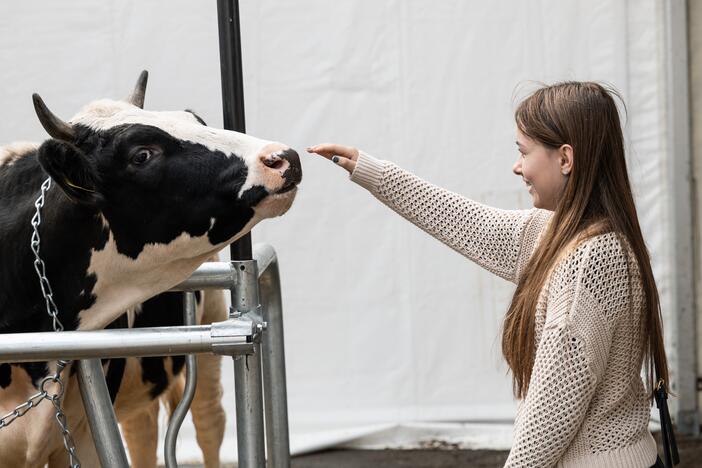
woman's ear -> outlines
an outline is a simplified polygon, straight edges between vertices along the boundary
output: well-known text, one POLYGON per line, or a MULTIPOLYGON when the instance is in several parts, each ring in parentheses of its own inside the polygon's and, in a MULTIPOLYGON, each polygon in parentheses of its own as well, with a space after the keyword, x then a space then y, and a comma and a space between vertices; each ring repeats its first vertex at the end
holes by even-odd
POLYGON ((558 150, 559 154, 559 162, 561 173, 566 176, 570 175, 573 165, 573 156, 574 152, 572 146, 567 144, 563 144, 558 150))
POLYGON ((48 139, 38 148, 38 159, 43 169, 70 199, 81 204, 98 207, 104 199, 97 189, 98 175, 93 163, 80 149, 68 142, 55 139, 48 139))

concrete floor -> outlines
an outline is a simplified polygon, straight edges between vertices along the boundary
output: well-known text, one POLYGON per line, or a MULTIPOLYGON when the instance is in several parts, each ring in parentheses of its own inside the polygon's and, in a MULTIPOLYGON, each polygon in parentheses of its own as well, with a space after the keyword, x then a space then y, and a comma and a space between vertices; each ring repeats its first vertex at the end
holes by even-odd
POLYGON ((494 468, 503 467, 507 457, 507 452, 460 450, 334 450, 292 458, 292 468, 416 468, 478 467, 483 468, 494 468))
MULTIPOLYGON (((487 468, 502 468, 509 452, 503 451, 473 450, 329 450, 327 451, 298 456, 292 458, 291 468, 447 468, 464 467, 487 468)), ((702 466, 702 438, 695 439, 678 436, 678 444, 681 462, 676 468, 698 468, 702 466)), ((181 465, 181 468, 202 468, 202 465, 181 465)), ((236 464, 225 464, 221 468, 235 468, 236 464)))

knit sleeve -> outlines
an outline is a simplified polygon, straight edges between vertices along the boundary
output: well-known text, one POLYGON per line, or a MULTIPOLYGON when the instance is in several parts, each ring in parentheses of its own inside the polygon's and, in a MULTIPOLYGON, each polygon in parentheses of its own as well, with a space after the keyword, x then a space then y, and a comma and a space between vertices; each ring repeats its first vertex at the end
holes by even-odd
POLYGON ((521 405, 515 428, 515 439, 505 467, 552 467, 559 461, 581 428, 597 385, 603 380, 609 356, 615 322, 627 303, 628 272, 622 251, 613 245, 611 239, 605 242, 599 240, 589 241, 566 258, 554 271, 549 283, 545 322, 538 345, 527 395, 521 405))
POLYGON ((536 209, 526 210, 505 210, 490 207, 429 183, 389 162, 378 160, 362 152, 350 179, 368 190, 383 203, 412 223, 458 252, 490 271, 510 281, 517 282, 520 273, 535 248, 539 235, 550 218, 550 212, 536 209))

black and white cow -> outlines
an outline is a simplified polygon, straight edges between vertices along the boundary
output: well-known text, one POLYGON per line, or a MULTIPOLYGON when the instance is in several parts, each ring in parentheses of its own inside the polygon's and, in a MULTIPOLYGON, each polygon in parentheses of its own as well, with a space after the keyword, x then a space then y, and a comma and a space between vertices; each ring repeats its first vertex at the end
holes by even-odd
MULTIPOLYGON (((298 155, 285 145, 207 126, 193 112, 155 112, 143 110, 146 76, 144 72, 128 101, 101 100, 90 103, 66 123, 54 115, 36 94, 33 99, 39 120, 51 137, 40 145, 22 144, 0 148, 0 333, 52 330, 33 264, 30 221, 42 181, 49 175, 54 184, 47 194, 40 228, 41 252, 59 311, 58 317, 66 329, 90 330, 106 327, 128 311, 147 307, 155 301, 168 301, 168 293, 155 297, 188 277, 203 262, 248 231, 260 220, 284 214, 293 202, 302 173, 298 155)), ((0 432, 0 467, 65 466, 67 459, 50 404, 42 404, 0 432)), ((0 364, 0 415, 6 414, 36 391, 36 383, 55 367, 54 362, 18 365, 0 364)), ((68 382, 64 404, 70 426, 75 436, 83 466, 100 466, 88 440, 86 423, 73 376, 68 382)), ((128 360, 119 390, 125 392, 143 379, 144 361, 128 360)), ((116 412, 134 402, 117 395, 116 412)), ((163 304, 159 305, 148 325, 158 324, 163 304)), ((214 297, 212 309, 222 311, 224 305, 214 297)), ((142 420, 132 424, 138 440, 142 420)), ((177 369, 174 361, 168 372, 167 381, 177 369)), ((153 405, 153 391, 149 398, 139 397, 153 405)), ((199 302, 206 310, 207 297, 199 302)), ((170 312, 180 316, 180 309, 170 312)))

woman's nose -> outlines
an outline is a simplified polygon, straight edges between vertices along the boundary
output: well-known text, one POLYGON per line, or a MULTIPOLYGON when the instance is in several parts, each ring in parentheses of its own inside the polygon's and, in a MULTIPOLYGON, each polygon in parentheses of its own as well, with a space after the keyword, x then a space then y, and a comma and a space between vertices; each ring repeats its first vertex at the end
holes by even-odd
POLYGON ((513 166, 513 173, 516 175, 520 176, 522 175, 521 158, 518 158, 514 165, 513 166))

